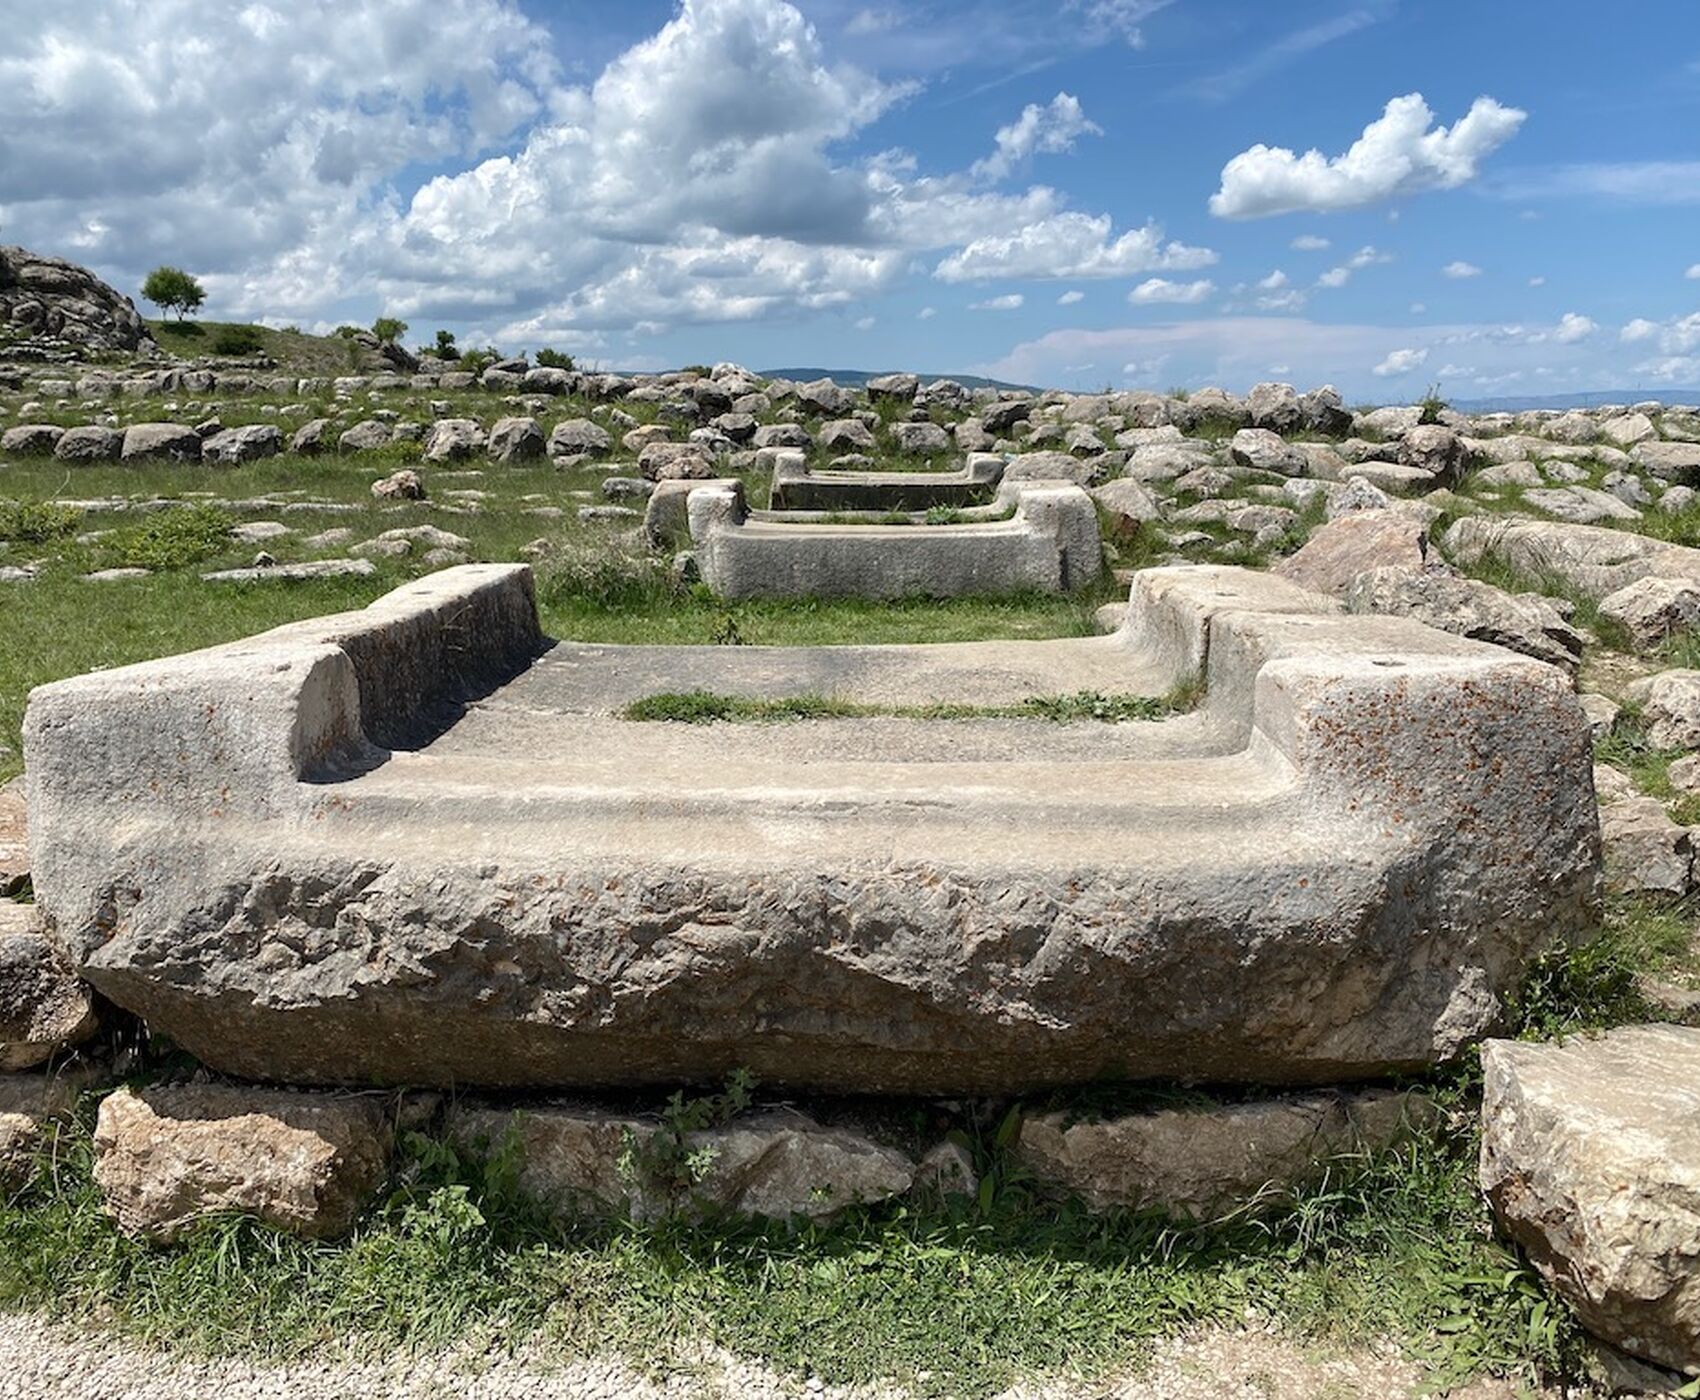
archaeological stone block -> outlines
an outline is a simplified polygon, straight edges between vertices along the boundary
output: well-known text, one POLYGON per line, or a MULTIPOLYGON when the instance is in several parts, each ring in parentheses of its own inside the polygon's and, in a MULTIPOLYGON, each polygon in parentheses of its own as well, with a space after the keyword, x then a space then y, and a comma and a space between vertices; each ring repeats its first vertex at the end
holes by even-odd
POLYGON ((1541 1274, 1575 1309, 1584 1326, 1619 1349, 1662 1366, 1700 1375, 1700 1060, 1700 1031, 1672 1026, 1636 1026, 1550 1044, 1492 1041, 1484 1046, 1480 1179, 1501 1225, 1526 1251, 1541 1274))
POLYGON ((54 683, 32 692, 23 726, 35 891, 49 933, 88 983, 218 1071, 285 1082, 520 1088, 716 1082, 742 1066, 766 1083, 863 1092, 1011 1092, 1102 1079, 1171 1077, 1301 1086, 1417 1070, 1454 1057, 1494 1027, 1532 957, 1587 930, 1595 913, 1600 840, 1585 713, 1557 669, 1400 618, 1347 617, 1337 603, 1265 574, 1203 566, 1139 572, 1118 633, 1053 641, 811 648, 606 646, 543 639, 525 567, 467 566, 429 575, 354 613, 296 623, 235 644, 54 683), (626 718, 634 700, 689 690, 752 697, 832 696, 875 711, 785 724, 682 724, 626 718), (1185 685, 1203 702, 1169 718, 1111 724, 1008 717, 1033 696, 1169 695, 1185 685), (926 706, 1003 707, 940 722, 926 706))
POLYGON ((963 467, 954 470, 921 472, 849 471, 810 467, 801 451, 787 453, 775 463, 770 504, 775 511, 924 511, 936 506, 966 507, 986 503, 1003 478, 1004 460, 990 453, 970 453, 963 467))
POLYGON ((999 490, 994 518, 940 525, 851 523, 748 511, 739 485, 693 492, 687 506, 691 540, 705 583, 721 597, 949 597, 1027 592, 1068 592, 1094 582, 1102 572, 1102 550, 1093 502, 1081 488, 1063 482, 1007 483, 999 490))

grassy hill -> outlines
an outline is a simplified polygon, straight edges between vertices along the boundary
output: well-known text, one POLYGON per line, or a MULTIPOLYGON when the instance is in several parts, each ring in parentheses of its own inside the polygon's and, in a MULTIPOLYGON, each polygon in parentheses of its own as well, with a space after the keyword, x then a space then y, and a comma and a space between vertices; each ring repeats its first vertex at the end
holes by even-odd
POLYGON ((182 357, 215 357, 227 354, 235 359, 263 353, 275 361, 281 372, 314 377, 362 373, 388 367, 378 358, 339 336, 314 336, 295 329, 275 330, 260 325, 193 320, 147 320, 145 325, 163 350, 182 357))

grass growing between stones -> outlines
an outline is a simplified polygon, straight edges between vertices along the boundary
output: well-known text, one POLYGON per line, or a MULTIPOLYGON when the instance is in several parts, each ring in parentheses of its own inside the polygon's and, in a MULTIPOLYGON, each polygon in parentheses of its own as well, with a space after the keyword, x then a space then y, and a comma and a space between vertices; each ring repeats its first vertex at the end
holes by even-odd
POLYGON ((924 1394, 985 1396, 1023 1376, 1129 1367, 1161 1339, 1205 1322, 1231 1326, 1259 1313, 1322 1345, 1393 1334, 1429 1366, 1441 1387, 1482 1371, 1530 1377, 1571 1374, 1577 1365, 1577 1336, 1512 1253, 1492 1240, 1473 1180, 1473 1145, 1467 1134, 1422 1140, 1375 1162, 1339 1162, 1332 1178, 1277 1216, 1199 1227, 1128 1213, 1101 1218, 1043 1199, 988 1139, 977 1144, 988 1184, 979 1197, 858 1211, 827 1227, 551 1225, 516 1197, 508 1163, 469 1161, 434 1139, 410 1138, 392 1191, 346 1243, 304 1243, 240 1220, 210 1221, 181 1248, 162 1252, 122 1239, 100 1214, 91 1177, 87 1124, 62 1137, 56 1160, 25 1191, 0 1203, 0 1303, 75 1319, 97 1314, 149 1342, 280 1359, 345 1345, 361 1351, 534 1345, 579 1355, 614 1349, 662 1368, 690 1364, 702 1343, 833 1383, 893 1379, 924 1394))
POLYGON ((1057 722, 1089 720, 1109 723, 1160 719, 1191 707, 1196 695, 1191 686, 1164 698, 1082 691, 1065 695, 1031 697, 1016 704, 995 706, 944 703, 916 706, 862 704, 820 695, 775 698, 752 698, 701 691, 662 693, 635 701, 622 711, 623 718, 635 721, 664 721, 692 723, 883 717, 926 720, 1005 719, 1035 719, 1057 722))

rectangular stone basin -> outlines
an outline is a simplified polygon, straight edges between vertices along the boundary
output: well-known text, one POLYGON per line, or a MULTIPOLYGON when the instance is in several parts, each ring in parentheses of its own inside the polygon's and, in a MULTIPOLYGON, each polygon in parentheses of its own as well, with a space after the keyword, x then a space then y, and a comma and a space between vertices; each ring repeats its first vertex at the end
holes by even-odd
POLYGON ((1111 1078, 1307 1083, 1380 1075, 1445 1061, 1490 1029, 1530 958, 1587 925, 1597 882, 1598 836, 1585 717, 1556 669, 1404 620, 1355 617, 1270 575, 1208 567, 1138 574, 1122 632, 1094 639, 887 647, 619 647, 544 639, 526 568, 471 565, 434 574, 358 612, 296 624, 230 646, 54 683, 31 695, 25 737, 36 892, 48 927, 97 989, 222 1072, 297 1083, 597 1087, 715 1080, 742 1066, 769 1083, 854 1092, 1002 1093, 1111 1078), (995 717, 940 720, 879 713, 792 722, 686 724, 625 719, 630 702, 667 691, 830 696, 872 707, 993 706, 1079 691, 1159 696, 1202 678, 1203 703, 1169 719, 1115 724, 995 717))

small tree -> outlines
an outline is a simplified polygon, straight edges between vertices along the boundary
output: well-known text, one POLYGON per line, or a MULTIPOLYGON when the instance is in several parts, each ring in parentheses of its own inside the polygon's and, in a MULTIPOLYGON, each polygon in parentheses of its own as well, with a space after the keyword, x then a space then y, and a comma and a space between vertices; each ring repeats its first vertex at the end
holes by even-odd
POLYGON ((459 359, 461 354, 456 344, 456 337, 454 333, 440 328, 436 333, 436 344, 434 353, 437 358, 447 361, 455 361, 459 359))
POLYGON ((398 319, 389 317, 380 317, 373 323, 372 332, 381 343, 396 344, 408 329, 407 323, 398 319))
POLYGON ((536 351, 535 360, 537 366, 571 371, 575 369, 575 361, 571 355, 556 351, 547 346, 536 351))
POLYGON ((143 297, 166 311, 176 310, 179 322, 187 314, 198 309, 205 300, 205 291, 195 278, 178 268, 163 265, 153 270, 145 280, 142 290, 143 297))

